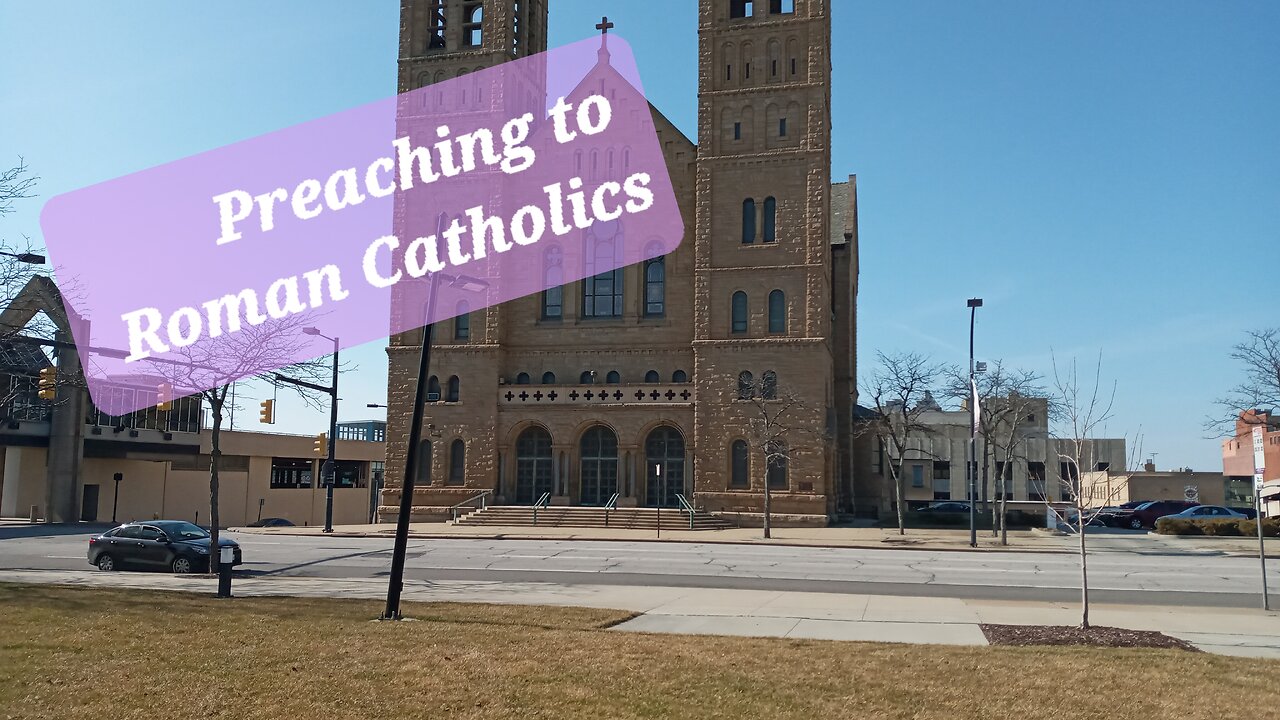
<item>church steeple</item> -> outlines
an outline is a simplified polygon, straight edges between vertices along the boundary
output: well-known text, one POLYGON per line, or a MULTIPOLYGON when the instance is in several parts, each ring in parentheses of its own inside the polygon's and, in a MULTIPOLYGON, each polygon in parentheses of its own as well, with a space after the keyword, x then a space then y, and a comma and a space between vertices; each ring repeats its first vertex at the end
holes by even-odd
POLYGON ((547 0, 402 0, 401 6, 399 91, 403 92, 513 59, 546 51, 547 0))

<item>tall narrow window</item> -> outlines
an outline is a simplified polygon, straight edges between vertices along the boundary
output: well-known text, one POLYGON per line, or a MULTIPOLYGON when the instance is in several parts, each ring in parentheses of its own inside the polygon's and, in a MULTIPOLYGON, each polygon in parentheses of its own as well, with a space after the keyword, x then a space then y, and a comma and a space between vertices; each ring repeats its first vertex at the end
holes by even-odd
POLYGON ((646 262, 644 267, 645 279, 645 315, 649 317, 662 317, 665 312, 665 262, 663 257, 657 257, 646 262))
POLYGON ((583 294, 582 316, 589 318, 621 317, 623 313, 623 298, 624 272, 615 259, 616 246, 622 239, 621 225, 617 220, 610 222, 598 221, 587 230, 586 237, 587 242, 586 275, 582 284, 583 294), (598 273, 595 268, 613 268, 598 273))
POLYGON ((548 371, 543 374, 541 381, 543 385, 554 385, 556 382, 556 377, 554 373, 548 371))
POLYGON ((417 465, 415 475, 415 482, 419 485, 425 486, 430 485, 432 456, 432 443, 428 440, 422 440, 419 444, 418 454, 416 460, 417 465))
POLYGON ((773 196, 766 198, 764 204, 763 241, 766 243, 772 243, 776 241, 776 223, 777 201, 773 196))
POLYGON ((454 322, 454 336, 455 340, 468 340, 470 337, 470 325, 469 308, 468 303, 465 301, 459 301, 456 307, 457 313, 454 322))
POLYGON ((749 456, 747 443, 742 440, 735 440, 731 446, 731 473, 730 488, 745 488, 749 486, 749 456))
POLYGON ((767 461, 767 481, 770 489, 786 489, 788 485, 787 475, 788 471, 788 447, 784 441, 776 440, 766 449, 767 461))
POLYGON ((464 34, 465 44, 469 47, 480 47, 483 43, 483 5, 477 4, 466 8, 466 23, 464 26, 464 34))
POLYGON ((749 198, 743 201, 742 212, 742 244, 754 244, 756 237, 756 204, 754 199, 749 198))
POLYGON ((793 14, 795 10, 795 4, 794 0, 771 0, 770 5, 770 10, 771 14, 793 14))
POLYGON ((427 42, 427 50, 445 49, 446 45, 445 34, 446 29, 445 8, 445 0, 433 0, 430 4, 429 28, 427 42))
POLYGON ((738 381, 738 398, 744 400, 748 400, 754 397, 755 392, 754 381, 754 377, 750 371, 743 371, 739 374, 738 381))
POLYGON ((552 247, 544 254, 544 276, 546 289, 542 294, 542 319, 547 320, 558 320, 563 318, 563 271, 562 264, 563 258, 562 251, 557 247, 552 247))
POLYGON ((750 17, 752 14, 752 0, 729 0, 730 12, 730 18, 734 19, 750 17))
POLYGON ((779 118, 779 137, 787 137, 787 118, 779 118))
POLYGON ((768 310, 769 333, 784 333, 787 331, 786 304, 785 295, 783 291, 774 289, 769 295, 768 310))
POLYGON ((459 402, 460 396, 460 381, 459 377, 455 375, 450 377, 448 381, 446 400, 448 402, 459 402))
POLYGON ((428 402, 438 401, 441 400, 441 386, 438 377, 433 375, 428 379, 427 396, 428 402))
POLYGON ((465 444, 463 440, 459 439, 455 439, 451 445, 450 454, 449 485, 462 485, 465 481, 465 444))
POLYGON ((761 397, 765 400, 773 400, 777 399, 777 375, 775 371, 769 370, 763 373, 761 385, 761 397))
POLYGON ((731 304, 731 327, 732 333, 737 334, 746 333, 748 330, 748 299, 747 294, 743 291, 738 291, 733 294, 731 304))
POLYGON ((733 139, 737 141, 741 140, 742 134, 742 126, 741 122, 735 122, 733 126, 733 139))

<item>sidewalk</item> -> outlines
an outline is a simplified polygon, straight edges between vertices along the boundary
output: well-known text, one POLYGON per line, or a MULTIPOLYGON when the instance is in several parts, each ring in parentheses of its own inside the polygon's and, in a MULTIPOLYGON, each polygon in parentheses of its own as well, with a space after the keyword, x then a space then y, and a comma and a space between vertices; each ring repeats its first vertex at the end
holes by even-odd
MULTIPOLYGON (((438 522, 411 523, 409 537, 417 539, 443 539, 460 538, 525 540, 644 541, 825 547, 861 549, 918 549, 940 551, 971 551, 968 529, 908 529, 906 535, 899 535, 896 528, 851 527, 799 528, 774 528, 770 540, 763 539, 761 528, 735 528, 720 530, 663 530, 660 535, 653 530, 528 526, 469 526, 438 522)), ((1222 537, 1174 537, 1135 532, 1111 530, 1091 533, 1087 539, 1090 552, 1133 552, 1212 555, 1235 554, 1257 556, 1257 539, 1222 537)), ((1078 547, 1075 536, 1054 535, 1042 530, 1008 531, 1008 545, 1002 545, 987 531, 978 531, 978 551, 1077 553, 1078 547)), ((396 528, 393 523, 338 526, 326 537, 392 537, 396 528)), ((315 536, 323 535, 321 527, 237 528, 231 530, 248 534, 315 536)), ((1280 552, 1280 544, 1273 540, 1269 545, 1268 553, 1280 552)))
MULTIPOLYGON (((638 616, 612 628, 616 631, 750 636, 959 645, 987 645, 978 624, 1074 625, 1079 623, 1079 609, 1072 604, 719 589, 549 584, 529 582, 456 581, 428 582, 407 580, 402 597, 408 602, 462 602, 587 607, 630 610, 638 616)), ((1245 657, 1280 658, 1280 613, 1248 610, 1093 604, 1091 611, 1092 624, 1162 632, 1192 643, 1206 652, 1245 657)), ((217 578, 146 573, 106 573, 95 571, 0 570, 0 582, 53 584, 216 593, 217 578)), ((260 576, 235 579, 233 593, 242 596, 284 596, 377 599, 385 597, 386 579, 328 579, 260 576)))

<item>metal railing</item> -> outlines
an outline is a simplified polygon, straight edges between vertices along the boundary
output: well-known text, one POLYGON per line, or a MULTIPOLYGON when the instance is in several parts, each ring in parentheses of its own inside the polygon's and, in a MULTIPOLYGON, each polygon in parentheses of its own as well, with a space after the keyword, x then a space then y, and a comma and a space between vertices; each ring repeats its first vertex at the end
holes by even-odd
POLYGON ((620 494, 615 492, 604 506, 605 516, 605 528, 609 527, 609 523, 611 511, 615 509, 620 496, 620 494))
POLYGON ((489 490, 485 490, 479 494, 460 503, 451 506, 450 510, 453 522, 457 523, 459 510, 470 505, 478 500, 480 503, 477 510, 487 507, 486 497, 493 492, 489 490))
POLYGON ((689 529, 693 531, 696 511, 683 494, 677 494, 676 497, 680 506, 681 511, 688 513, 689 519, 689 529))
POLYGON ((538 509, 541 507, 545 507, 549 506, 551 495, 549 492, 545 492, 533 505, 533 525, 538 525, 538 509))

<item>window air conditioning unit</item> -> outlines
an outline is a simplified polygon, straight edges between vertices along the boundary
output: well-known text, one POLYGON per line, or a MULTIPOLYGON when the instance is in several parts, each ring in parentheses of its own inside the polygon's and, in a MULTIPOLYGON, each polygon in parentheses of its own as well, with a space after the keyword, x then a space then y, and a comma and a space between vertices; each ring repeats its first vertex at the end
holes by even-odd
POLYGON ((439 402, 441 398, 441 394, 437 392, 430 392, 426 394, 426 402, 439 402))

